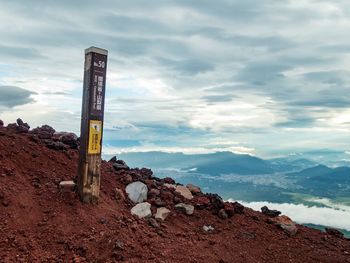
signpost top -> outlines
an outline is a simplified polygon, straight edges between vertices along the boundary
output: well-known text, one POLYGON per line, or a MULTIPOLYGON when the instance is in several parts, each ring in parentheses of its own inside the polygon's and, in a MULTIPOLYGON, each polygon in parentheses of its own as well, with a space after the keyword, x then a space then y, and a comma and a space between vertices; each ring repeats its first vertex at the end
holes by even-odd
POLYGON ((95 47, 91 47, 85 50, 85 54, 92 53, 90 52, 97 53, 102 55, 106 55, 106 56, 108 55, 108 51, 107 50, 95 47))

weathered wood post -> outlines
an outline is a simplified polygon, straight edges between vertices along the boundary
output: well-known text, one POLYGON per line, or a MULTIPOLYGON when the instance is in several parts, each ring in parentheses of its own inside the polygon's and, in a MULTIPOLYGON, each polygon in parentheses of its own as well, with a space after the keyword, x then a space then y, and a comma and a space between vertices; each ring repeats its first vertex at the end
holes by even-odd
POLYGON ((91 47, 85 50, 85 58, 84 77, 81 126, 80 146, 78 170, 78 176, 77 185, 79 197, 83 203, 97 203, 99 198, 101 167, 101 156, 104 114, 105 91, 106 77, 107 59, 108 51, 106 50, 94 47, 91 47))

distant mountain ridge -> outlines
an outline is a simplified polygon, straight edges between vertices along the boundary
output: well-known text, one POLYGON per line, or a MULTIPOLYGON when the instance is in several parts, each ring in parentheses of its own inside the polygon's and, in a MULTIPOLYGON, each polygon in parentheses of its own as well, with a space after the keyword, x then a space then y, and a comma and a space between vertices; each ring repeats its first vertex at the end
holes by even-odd
POLYGON ((132 166, 139 166, 150 167, 154 169, 163 169, 167 168, 186 169, 186 170, 195 168, 200 173, 204 173, 213 175, 228 174, 254 175, 294 172, 300 171, 317 165, 318 163, 305 159, 278 158, 269 160, 265 160, 258 157, 246 154, 237 154, 227 151, 204 154, 196 154, 170 153, 153 151, 151 152, 143 152, 123 153, 118 155, 118 158, 122 159, 132 166))

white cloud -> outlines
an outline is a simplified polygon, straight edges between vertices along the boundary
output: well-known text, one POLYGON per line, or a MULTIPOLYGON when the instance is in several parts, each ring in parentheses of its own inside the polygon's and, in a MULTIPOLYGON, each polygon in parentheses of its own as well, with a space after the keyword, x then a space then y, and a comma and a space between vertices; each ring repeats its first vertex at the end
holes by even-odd
POLYGON ((329 205, 329 207, 324 207, 308 206, 301 204, 281 203, 259 202, 246 202, 238 201, 245 206, 253 209, 259 211, 262 206, 267 206, 271 209, 275 209, 281 211, 285 215, 289 216, 291 219, 300 224, 312 224, 328 226, 336 228, 344 229, 350 232, 350 207, 348 206, 335 204, 329 201, 322 203, 329 205))
POLYGON ((159 151, 169 153, 174 153, 195 154, 203 154, 219 152, 224 151, 228 151, 239 154, 248 154, 253 155, 255 150, 253 149, 241 146, 235 146, 215 148, 195 147, 180 147, 172 146, 174 147, 158 146, 151 143, 143 142, 142 141, 142 145, 134 147, 117 147, 109 145, 103 146, 103 154, 111 155, 123 153, 134 152, 142 152, 159 151))
MULTIPOLYGON (((65 127, 64 119, 57 120, 52 117, 67 111, 79 116, 81 104, 78 98, 81 94, 83 69, 83 50, 91 45, 100 46, 109 50, 106 122, 111 123, 125 121, 135 128, 144 124, 156 126, 161 125, 174 128, 186 127, 195 131, 206 132, 202 137, 202 145, 198 145, 200 138, 193 138, 195 145, 187 137, 188 148, 204 147, 207 141, 220 137, 227 142, 236 141, 248 148, 256 148, 258 153, 271 155, 277 152, 299 151, 304 148, 328 147, 346 150, 343 141, 349 131, 349 114, 346 109, 350 101, 345 95, 350 83, 349 73, 349 55, 350 5, 348 1, 215 1, 203 1, 199 4, 194 1, 169 2, 151 1, 87 1, 82 2, 59 1, 49 5, 45 0, 28 4, 15 0, 2 3, 0 14, 0 33, 2 37, 0 48, 0 85, 21 87, 37 93, 34 104, 26 107, 27 113, 21 107, 15 108, 12 113, 0 111, 1 117, 7 119, 24 114, 28 122, 40 122, 65 127), (39 107, 47 107, 50 114, 42 114, 39 107), (140 100, 121 103, 118 98, 140 100), (48 94, 56 90, 67 94, 48 94)), ((154 128, 145 137, 170 139, 154 128)))

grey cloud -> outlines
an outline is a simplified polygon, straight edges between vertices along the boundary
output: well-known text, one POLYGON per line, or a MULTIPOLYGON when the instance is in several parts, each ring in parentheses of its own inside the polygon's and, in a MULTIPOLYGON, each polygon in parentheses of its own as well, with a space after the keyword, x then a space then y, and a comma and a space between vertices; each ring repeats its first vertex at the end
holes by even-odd
POLYGON ((308 117, 303 117, 299 118, 295 117, 291 117, 288 121, 284 122, 279 122, 274 125, 277 127, 285 127, 292 128, 307 127, 311 127, 314 123, 315 122, 314 118, 308 117))
POLYGON ((241 81, 260 86, 267 85, 272 81, 284 79, 283 71, 287 70, 292 68, 292 66, 287 64, 270 62, 270 63, 265 62, 261 63, 253 63, 245 67, 242 71, 238 73, 237 79, 241 81))
POLYGON ((212 71, 216 68, 215 67, 214 65, 204 60, 198 59, 173 60, 172 59, 162 58, 158 58, 158 62, 166 67, 181 73, 185 75, 195 75, 200 73, 204 73, 208 71, 212 71))
POLYGON ((43 58, 43 56, 38 50, 34 48, 18 47, 14 46, 10 46, 0 45, 0 56, 3 57, 17 58, 24 59, 36 59, 43 58))
POLYGON ((203 96, 202 99, 209 103, 214 103, 227 102, 232 101, 233 98, 237 98, 239 96, 225 94, 223 95, 211 95, 203 96))
POLYGON ((17 106, 26 104, 30 103, 34 101, 30 96, 35 93, 19 87, 13 86, 0 86, 0 105, 11 108, 17 106))

